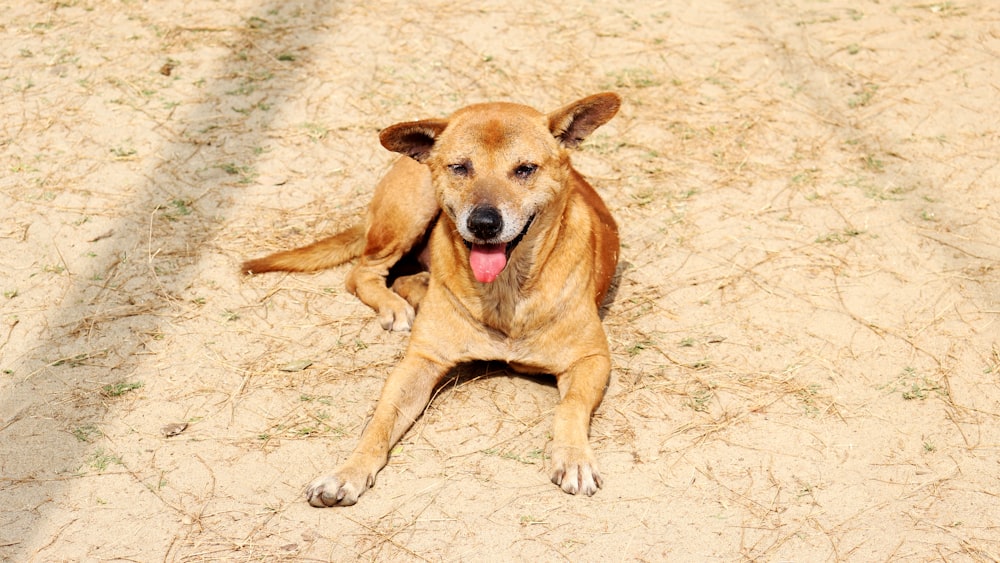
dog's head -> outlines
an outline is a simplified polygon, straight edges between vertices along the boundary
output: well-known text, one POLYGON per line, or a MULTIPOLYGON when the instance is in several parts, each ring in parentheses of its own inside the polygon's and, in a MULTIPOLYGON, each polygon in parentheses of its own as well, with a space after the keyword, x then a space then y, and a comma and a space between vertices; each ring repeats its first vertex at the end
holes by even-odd
POLYGON ((562 196, 571 168, 565 149, 575 147, 592 132, 615 115, 620 105, 620 98, 611 92, 587 97, 546 115, 526 106, 508 103, 477 104, 461 109, 446 119, 431 119, 394 125, 382 131, 379 139, 387 149, 406 155, 430 167, 437 198, 442 210, 451 219, 470 250, 470 265, 478 282, 491 282, 501 273, 514 249, 528 231, 536 217, 562 196))

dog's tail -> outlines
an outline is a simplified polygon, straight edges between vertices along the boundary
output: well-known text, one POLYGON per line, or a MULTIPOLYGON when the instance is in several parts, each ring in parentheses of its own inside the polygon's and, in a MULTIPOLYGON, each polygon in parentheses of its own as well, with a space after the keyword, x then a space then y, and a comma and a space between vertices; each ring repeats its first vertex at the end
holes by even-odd
POLYGON ((242 265, 242 273, 261 273, 277 271, 285 271, 304 272, 320 270, 338 265, 358 257, 363 253, 366 242, 366 225, 357 224, 344 231, 306 246, 286 251, 279 252, 257 259, 245 261, 242 265))

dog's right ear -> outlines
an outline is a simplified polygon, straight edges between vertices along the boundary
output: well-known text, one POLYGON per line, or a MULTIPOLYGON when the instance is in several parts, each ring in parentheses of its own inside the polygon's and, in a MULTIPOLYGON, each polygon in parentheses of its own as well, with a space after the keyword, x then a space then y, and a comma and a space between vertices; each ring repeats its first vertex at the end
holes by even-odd
POLYGON ((425 161, 437 139, 447 126, 449 121, 442 119, 430 119, 418 121, 395 124, 380 132, 380 142, 388 150, 406 155, 421 163, 425 161))

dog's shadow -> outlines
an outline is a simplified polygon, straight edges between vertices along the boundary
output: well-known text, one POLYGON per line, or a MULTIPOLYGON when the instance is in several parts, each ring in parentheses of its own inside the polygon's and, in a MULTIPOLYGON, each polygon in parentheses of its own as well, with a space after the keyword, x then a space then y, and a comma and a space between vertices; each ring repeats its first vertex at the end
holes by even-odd
POLYGON ((519 372, 503 361, 481 361, 477 360, 460 364, 450 369, 446 376, 435 388, 429 405, 440 399, 441 395, 445 394, 449 388, 455 388, 479 381, 485 382, 495 378, 511 379, 534 383, 556 389, 556 380, 553 374, 536 374, 519 372))
POLYGON ((612 279, 607 293, 599 309, 599 316, 603 322, 607 313, 616 300, 622 278, 625 272, 632 268, 632 263, 625 261, 620 261, 617 265, 615 273, 612 279))

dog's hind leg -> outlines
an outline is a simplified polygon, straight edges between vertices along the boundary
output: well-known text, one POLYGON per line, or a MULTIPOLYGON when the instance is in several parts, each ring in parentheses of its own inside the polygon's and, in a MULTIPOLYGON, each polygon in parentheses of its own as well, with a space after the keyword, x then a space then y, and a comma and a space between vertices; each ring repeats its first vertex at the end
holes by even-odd
POLYGON ((386 280, 390 269, 405 255, 426 240, 426 234, 440 211, 431 185, 429 172, 425 166, 407 157, 401 157, 377 186, 369 211, 364 251, 357 265, 346 280, 347 289, 376 311, 382 327, 388 330, 407 331, 411 328, 415 315, 414 304, 387 287, 386 280))
POLYGON ((346 288, 364 303, 375 310, 381 327, 386 330, 399 331, 409 331, 415 318, 415 309, 402 297, 386 286, 386 278, 391 264, 366 262, 362 261, 348 276, 346 282, 346 288))
POLYGON ((429 272, 422 272, 412 275, 399 277, 395 280, 392 286, 392 290, 406 300, 414 309, 418 308, 420 303, 427 291, 430 278, 429 272))

